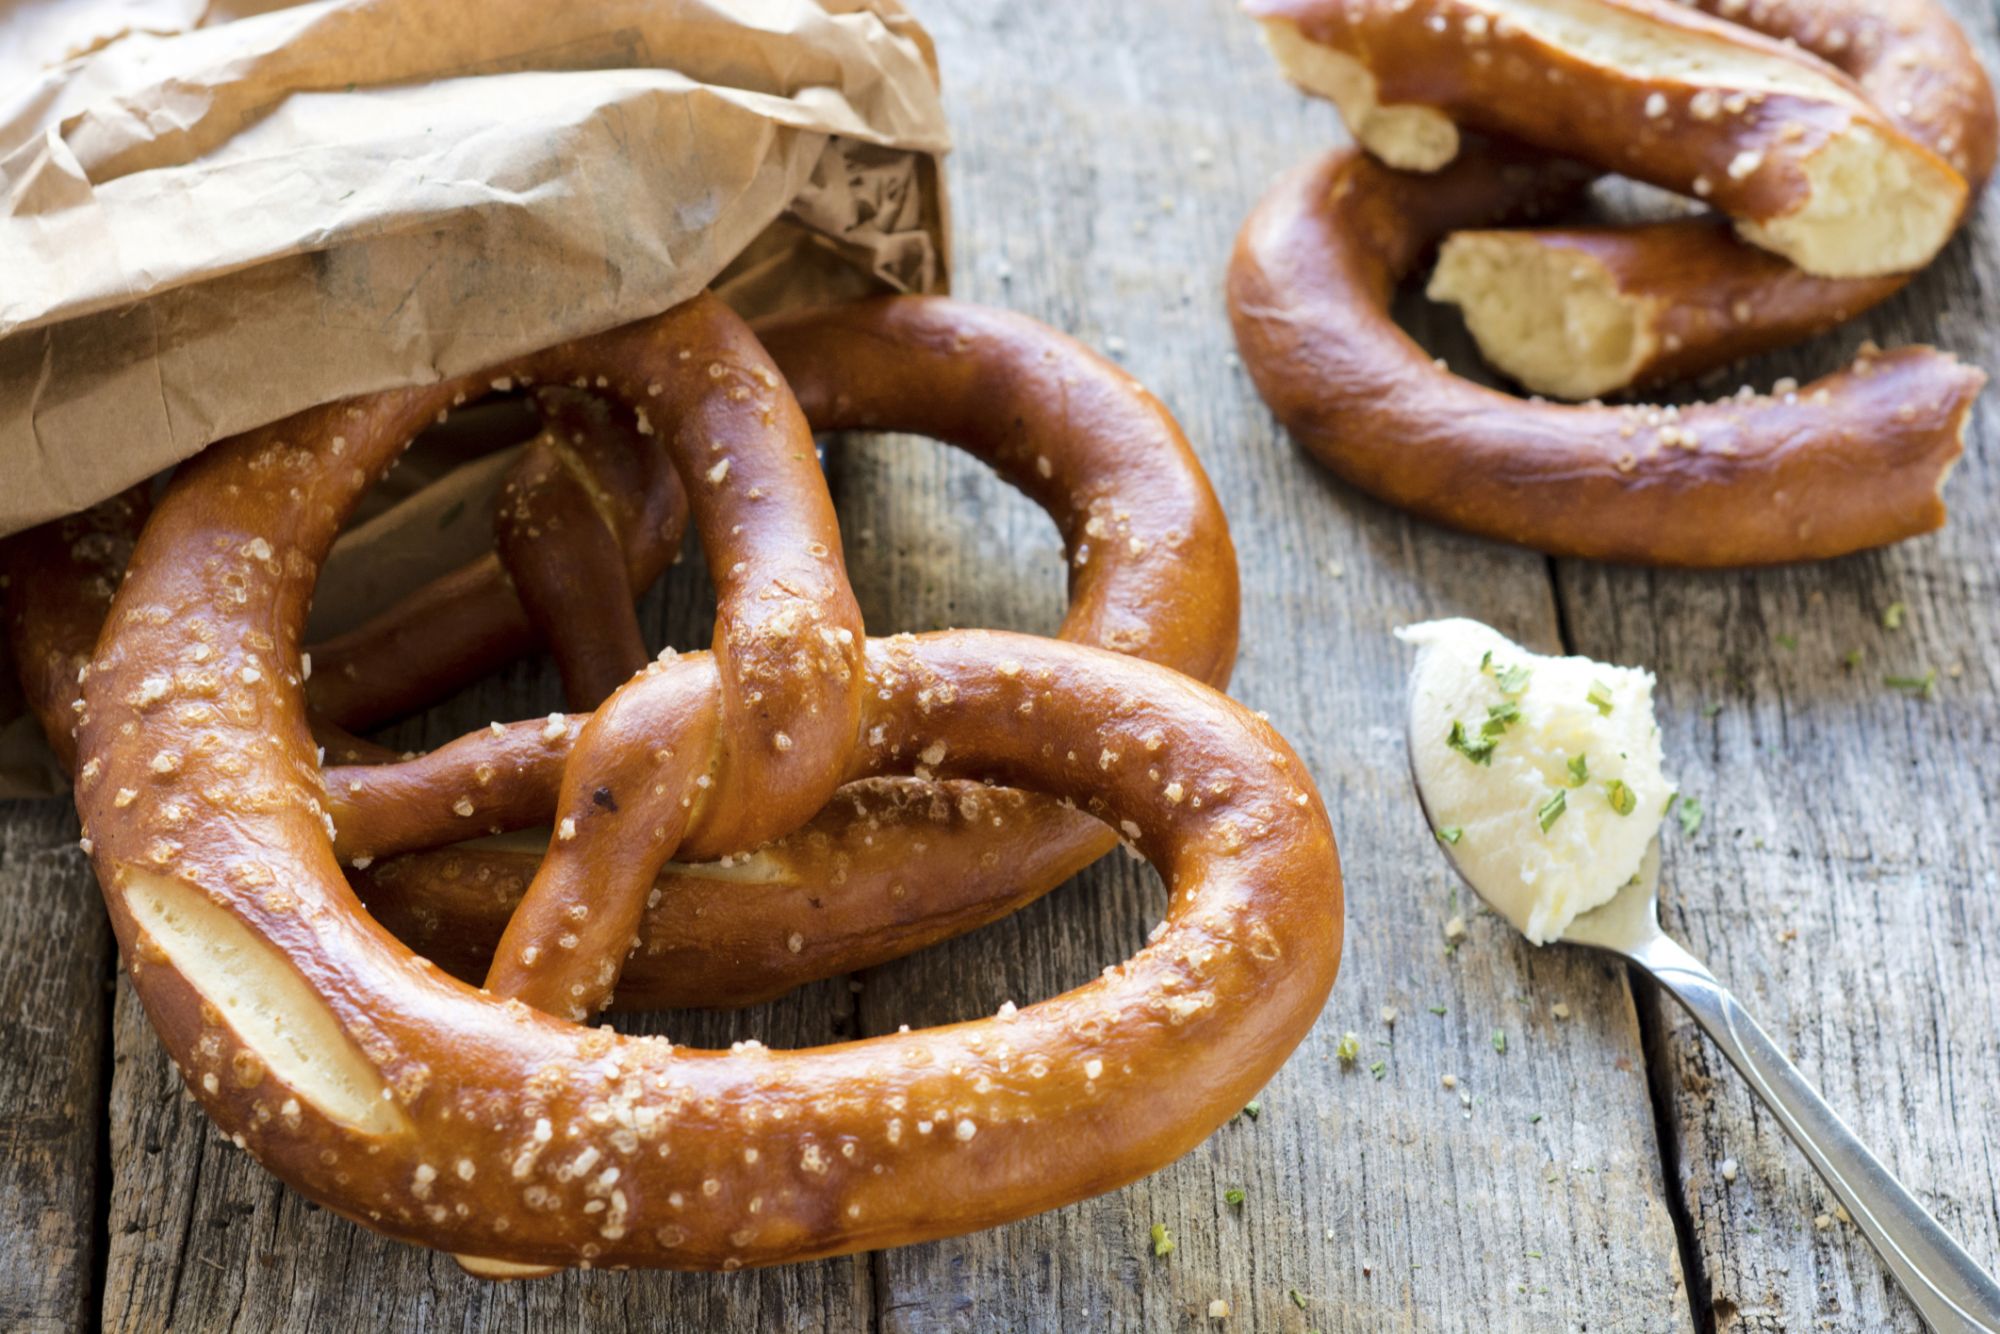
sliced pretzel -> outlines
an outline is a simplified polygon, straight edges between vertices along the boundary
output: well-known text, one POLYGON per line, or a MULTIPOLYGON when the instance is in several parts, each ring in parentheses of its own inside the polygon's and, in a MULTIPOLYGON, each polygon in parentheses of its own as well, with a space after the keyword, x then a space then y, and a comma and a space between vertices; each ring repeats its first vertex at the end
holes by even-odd
MULTIPOLYGON (((817 430, 900 430, 946 440, 973 453, 1046 508, 1059 526, 1071 564, 1071 603, 1060 636, 1144 656, 1221 686, 1234 658, 1238 603, 1235 553, 1212 489, 1170 414, 1122 370, 1045 326, 1017 315, 938 298, 890 298, 788 317, 758 331, 817 430)), ((647 1007, 750 1004, 811 980, 873 965, 1005 915, 1051 889, 1112 846, 1104 827, 1032 797, 896 786, 847 798, 803 829, 756 849, 690 836, 658 882, 654 908, 637 929, 643 945, 621 983, 620 1003, 647 1007)), ((340 856, 354 868, 370 907, 420 950, 481 968, 542 850, 533 841, 423 854, 407 865, 384 855, 545 823, 574 727, 567 718, 479 733, 404 766, 329 774, 340 856)))
MULTIPOLYGON (((1019 636, 958 632, 872 644, 851 692, 865 716, 841 707, 838 638, 814 636, 846 618, 825 493, 800 494, 817 475, 747 347, 731 343, 716 380, 744 390, 758 433, 698 395, 677 413, 675 448, 719 444, 737 485, 770 502, 741 576, 723 559, 718 656, 661 665, 624 686, 581 733, 560 811, 626 894, 638 863, 615 837, 645 803, 597 798, 633 762, 625 742, 670 768, 704 728, 741 730, 737 705, 756 691, 813 746, 824 738, 852 775, 932 756, 937 776, 1025 785, 1071 799, 1118 823, 1169 879, 1170 915, 1146 950, 1075 992, 989 1020, 804 1052, 696 1052, 570 1025, 443 978, 360 913, 333 857, 304 709, 297 646, 312 582, 344 514, 401 441, 461 387, 447 384, 316 411, 210 449, 182 473, 146 529, 85 683, 78 790, 90 850, 135 988, 198 1098, 224 1131, 311 1198, 394 1236, 483 1258, 487 1273, 573 1263, 735 1268, 909 1242, 995 1224, 1113 1187, 1170 1161, 1236 1110, 1306 1033, 1331 987, 1340 947, 1338 862, 1324 812, 1301 765, 1270 728, 1207 687, 1131 658, 1019 636), (694 734, 622 736, 624 723, 682 719, 694 734), (816 614, 805 607, 823 576, 840 584, 816 614), (801 632, 804 657, 760 652, 801 632), (332 435, 365 443, 331 464, 332 435), (774 603, 741 605, 744 578, 774 603)), ((623 368, 646 367, 690 321, 728 342, 728 324, 701 302, 595 349, 623 368)), ((762 806, 737 816, 697 807, 715 831, 750 826, 809 783, 777 762, 762 806)), ((730 552, 731 497, 700 497, 695 511, 712 558, 730 552)))
MULTIPOLYGON (((1817 278, 1737 239, 1727 221, 1713 216, 1629 226, 1460 232, 1444 241, 1428 295, 1460 306, 1486 360, 1533 392, 1580 400, 1699 374, 1834 328, 1904 288, 1907 273, 1865 278, 1817 278)), ((1701 8, 1809 50, 1851 76, 1868 98, 1913 139, 1934 151, 1968 179, 1971 198, 1982 192, 1995 161, 1996 115, 1992 87, 1958 25, 1934 0, 1701 0, 1701 8)))
POLYGON ((1396 327, 1386 308, 1395 287, 1439 236, 1563 200, 1581 179, 1576 172, 1482 146, 1433 177, 1394 172, 1353 151, 1337 151, 1281 179, 1262 200, 1239 235, 1227 282, 1231 318, 1244 361, 1264 398, 1293 437, 1353 485, 1434 521, 1559 555, 1676 566, 1754 565, 1834 556, 1933 530, 1943 522, 1942 483, 1956 458, 1982 374, 1928 348, 1863 354, 1850 367, 1805 387, 1689 407, 1570 407, 1522 402, 1453 376, 1396 327))
POLYGON ((1855 83, 1833 67, 1756 32, 1664 0, 1251 0, 1280 62, 1294 81, 1337 102, 1360 144, 1391 167, 1436 171, 1457 155, 1461 128, 1526 142, 1710 202, 1733 219, 1742 237, 1822 277, 1863 277, 1912 271, 1928 263, 1954 231, 1968 199, 1967 179, 1948 162, 1902 130, 1855 83))

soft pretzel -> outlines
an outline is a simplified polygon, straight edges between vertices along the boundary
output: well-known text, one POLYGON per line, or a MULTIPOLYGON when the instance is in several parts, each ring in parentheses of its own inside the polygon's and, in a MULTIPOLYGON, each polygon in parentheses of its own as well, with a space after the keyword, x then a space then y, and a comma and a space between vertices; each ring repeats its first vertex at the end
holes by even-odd
MULTIPOLYGON (((1846 370, 1807 386, 1690 407, 1567 408, 1514 400, 1452 376, 1397 329, 1386 310, 1395 285, 1447 234, 1540 216, 1581 196, 1589 170, 1461 136, 1457 120, 1530 138, 1695 193, 1693 166, 1736 146, 1741 190, 1705 192, 1754 222, 1744 233, 1770 243, 1772 220, 1748 203, 1768 173, 1811 180, 1810 156, 1838 143, 1905 144, 1942 167, 1942 159, 1894 130, 1885 140, 1858 87, 1835 70, 1756 34, 1671 6, 1615 0, 1416 0, 1412 3, 1259 0, 1254 6, 1295 78, 1337 98, 1364 144, 1432 174, 1399 173, 1356 153, 1337 153, 1278 182, 1238 236, 1228 295, 1239 347, 1260 392, 1295 438, 1356 486, 1434 520, 1560 555, 1683 566, 1751 565, 1837 555, 1928 531, 1944 521, 1940 493, 1983 376, 1927 349, 1864 353, 1846 370), (1621 140, 1603 110, 1636 99, 1641 115, 1621 140), (1664 154, 1660 167, 1629 160, 1639 146, 1664 154), (1563 113, 1589 125, 1569 134, 1563 113)), ((1564 310, 1561 332, 1528 332, 1562 297, 1552 242, 1499 243, 1539 256, 1509 285, 1491 276, 1507 266, 1484 231, 1467 238, 1442 286, 1452 295, 1490 287, 1494 305, 1475 310, 1490 340, 1512 343, 1514 360, 1597 374, 1577 347, 1634 374, 1625 326, 1584 278, 1564 310)), ((1665 316, 1682 337, 1673 367, 1694 367, 1741 350, 1694 309, 1704 302, 1744 303, 1743 274, 1771 274, 1774 258, 1696 264, 1707 223, 1656 227, 1641 244, 1650 264, 1678 246, 1683 268, 1660 268, 1646 281, 1683 297, 1665 316)), ((1901 86, 1926 100, 1897 112, 1974 167, 1991 161, 1991 95, 1952 70, 1901 86)), ((1812 323, 1832 290, 1887 292, 1900 279, 1780 283, 1768 327, 1812 323)), ((1813 26, 1790 6, 1752 7, 1762 22, 1813 26)), ((1949 222, 1957 223, 1964 191, 1950 190, 1949 222)))
MULTIPOLYGON (((1234 658, 1239 595, 1234 550, 1211 487, 1170 414, 1125 372, 1057 332, 1021 316, 938 298, 900 297, 807 312, 762 325, 758 332, 816 430, 900 430, 952 442, 985 461, 1054 517, 1069 555, 1071 603, 1059 636, 1140 656, 1223 686, 1234 658)), ((654 907, 638 927, 642 947, 621 979, 620 1002, 634 1006, 734 1005, 762 1000, 809 980, 870 966, 1000 917, 1059 884, 1112 846, 1105 828, 1042 797, 888 780, 849 794, 806 826, 758 849, 690 836, 658 881, 654 907)), ((534 839, 445 847, 466 835, 544 826, 576 722, 566 718, 480 732, 403 765, 328 773, 338 846, 371 910, 407 941, 453 968, 481 967, 540 858, 534 839)))
POLYGON ((789 808, 817 809, 834 782, 924 766, 939 778, 1021 785, 1073 801, 1116 825, 1160 867, 1172 890, 1168 918, 1141 953, 1074 992, 986 1020, 801 1052, 700 1052, 578 1027, 444 978, 360 912, 336 864, 304 706, 298 642, 313 579, 343 517, 408 436, 466 385, 449 383, 316 410, 211 448, 179 474, 143 533, 84 682, 77 791, 90 851, 135 989, 197 1097, 226 1133, 311 1198, 394 1236, 457 1251, 487 1274, 572 1263, 734 1268, 921 1240, 1009 1220, 1121 1184, 1179 1155, 1234 1111, 1305 1035, 1332 984, 1340 946, 1339 866, 1324 811, 1299 761, 1265 723, 1188 677, 1116 654, 1009 634, 948 631, 863 645, 855 635, 826 494, 781 381, 720 307, 704 298, 663 318, 515 368, 537 374, 591 361, 626 402, 663 383, 676 462, 690 478, 694 515, 721 582, 716 652, 657 664, 620 689, 578 732, 555 816, 574 825, 553 847, 495 966, 505 985, 564 1005, 627 945, 603 920, 650 884, 654 818, 690 825, 724 846, 789 808), (602 870, 601 889, 566 903, 536 891, 570 884, 578 862, 602 870))
MULTIPOLYGON (((1460 232, 1445 240, 1428 287, 1431 298, 1458 304, 1487 361, 1533 392, 1580 400, 1689 376, 1832 329, 1904 288, 1911 274, 1841 279, 1814 276, 1737 238, 1727 220, 1712 215, 1625 227, 1530 228, 1460 232)), ((1700 0, 1706 11, 1800 46, 1845 72, 1889 119, 1968 178, 1971 198, 1982 192, 1995 164, 1996 117, 1992 87, 1959 27, 1935 0, 1700 0)))
POLYGON ((1229 304, 1238 344, 1259 391, 1295 439, 1353 485, 1439 523, 1558 555, 1687 567, 1754 565, 1835 556, 1933 530, 1944 521, 1941 484, 1963 449, 1963 433, 1984 375, 1948 356, 1923 348, 1863 353, 1846 368, 1811 384, 1688 407, 1555 405, 1514 399, 1452 375, 1396 326, 1386 308, 1395 286, 1436 238, 1469 222, 1525 212, 1576 183, 1576 176, 1486 147, 1429 178, 1395 172, 1352 150, 1338 150, 1282 178, 1256 207, 1238 239, 1229 274, 1229 304))
POLYGON ((1757 32, 1665 0, 1250 0, 1282 65, 1294 81, 1335 101, 1362 146, 1392 168, 1434 172, 1457 156, 1462 128, 1554 150, 1712 204, 1733 219, 1743 237, 1822 277, 1859 277, 1911 271, 1929 262, 1957 225, 1967 199, 1967 181, 1949 162, 1902 130, 1841 72, 1757 32))

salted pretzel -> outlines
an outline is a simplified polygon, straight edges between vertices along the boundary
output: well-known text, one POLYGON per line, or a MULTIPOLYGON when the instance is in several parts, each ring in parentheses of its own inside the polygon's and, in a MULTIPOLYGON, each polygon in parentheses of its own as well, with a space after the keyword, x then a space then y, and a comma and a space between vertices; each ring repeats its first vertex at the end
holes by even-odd
POLYGON ((621 688, 581 726, 549 727, 547 744, 568 743, 551 848, 495 956, 487 995, 443 975, 362 914, 342 877, 306 717, 299 640, 313 580, 343 518, 420 424, 473 385, 457 381, 314 410, 211 448, 178 475, 143 532, 83 683, 77 792, 91 854, 135 989, 197 1097, 227 1134, 311 1198, 396 1237, 457 1251, 476 1272, 506 1276, 571 1263, 735 1268, 916 1241, 1003 1222, 1121 1184, 1178 1156, 1236 1109, 1303 1037, 1331 988, 1340 946, 1339 867, 1325 813, 1302 766, 1271 728, 1203 684, 1126 656, 1022 636, 964 631, 863 643, 803 418, 755 340, 710 298, 506 369, 510 375, 605 374, 607 392, 636 408, 652 399, 720 587, 715 651, 657 663, 621 688), (521 1001, 577 1013, 608 993, 657 869, 684 835, 728 847, 814 812, 837 783, 915 769, 952 781, 991 781, 1066 798, 1113 824, 1160 867, 1172 890, 1168 917, 1141 953, 1075 991, 988 1020, 798 1052, 701 1052, 572 1025, 521 1001))
POLYGON ((1836 555, 1929 531, 1944 522, 1940 490, 1983 376, 1927 349, 1863 353, 1847 370, 1810 385, 1687 408, 1527 405, 1453 377, 1398 331, 1385 310, 1394 286, 1445 240, 1433 294, 1458 301, 1502 368, 1545 389, 1579 396, 1712 366, 1820 328, 1891 293, 1947 239, 1994 159, 1992 93, 1955 27, 1926 0, 1872 7, 1714 0, 1729 22, 1651 0, 1257 0, 1252 4, 1293 80, 1334 97, 1374 159, 1338 153, 1286 177, 1268 193, 1240 234, 1230 273, 1230 310, 1243 356, 1262 394, 1296 439, 1355 485, 1437 521, 1562 555, 1686 566, 1761 564, 1836 555), (1478 139, 1471 131, 1503 134, 1712 201, 1734 220, 1663 222, 1636 232, 1471 230, 1545 215, 1580 198, 1594 172, 1478 139), (1798 48, 1839 56, 1857 80, 1798 48))
MULTIPOLYGON (((1133 653, 1222 686, 1234 656, 1238 595, 1234 550, 1213 491, 1169 413, 1126 373, 1046 326, 1017 315, 937 298, 890 298, 785 317, 760 330, 815 429, 900 429, 958 442, 1044 505, 1057 520, 1072 564, 1072 604, 1060 635, 1133 653)), ((1105 828, 1047 798, 974 784, 886 778, 852 786, 801 830, 718 861, 666 867, 617 997, 622 1005, 644 1008, 751 1004, 818 978, 864 968, 994 920, 1063 882, 1111 845, 1105 828)), ((481 978, 499 935, 540 860, 545 834, 461 841, 471 833, 545 824, 562 758, 581 720, 565 717, 551 746, 548 722, 479 734, 409 763, 329 774, 342 854, 364 903, 383 925, 458 977, 481 978)), ((422 702, 397 671, 438 691, 458 685, 483 664, 457 627, 492 623, 476 599, 483 587, 517 619, 521 614, 491 556, 412 595, 368 623, 335 654, 316 644, 314 683, 328 678, 321 654, 339 663, 337 692, 308 697, 351 719, 422 702), (429 638, 420 629, 428 618, 446 618, 452 632, 429 638)), ((44 617, 15 626, 21 643, 81 662, 96 639, 96 623, 44 617)), ((57 611, 71 606, 58 565, 24 550, 17 562, 57 611)), ((576 529, 551 531, 522 553, 522 564, 565 567, 576 529)), ((316 730, 329 760, 351 765, 354 742, 334 740, 316 711, 316 730)), ((63 679, 49 709, 68 731, 75 686, 63 679)), ((616 601, 593 597, 590 615, 617 631, 616 601)), ((599 410, 557 425, 603 427, 612 421, 599 410)))

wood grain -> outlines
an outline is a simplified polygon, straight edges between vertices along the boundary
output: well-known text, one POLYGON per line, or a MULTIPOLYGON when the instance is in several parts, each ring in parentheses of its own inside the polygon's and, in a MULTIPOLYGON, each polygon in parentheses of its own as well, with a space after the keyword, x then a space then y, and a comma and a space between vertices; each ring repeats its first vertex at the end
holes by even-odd
MULTIPOLYGON (((1991 481, 2000 439, 1990 388, 1946 495, 1951 521, 1940 535, 1839 562, 1745 575, 1679 575, 1564 564, 1557 585, 1577 650, 1657 670, 1665 747, 1684 790, 1702 799, 1707 816, 1694 838, 1668 837, 1664 870, 1668 930, 1710 963, 1869 1145, 1984 1265, 2000 1265, 2000 1041, 1993 1021, 2000 988, 2000 917, 1994 849, 2000 830, 2000 693, 1997 689, 2000 502, 1991 481), (1885 685, 1884 676, 1920 677, 1939 672, 1933 699, 1885 685), (1884 625, 1886 611, 1901 603, 1900 629, 1884 625)), ((1859 1232, 1835 1214, 1832 1196, 1726 1063, 1668 998, 1647 998, 1647 1022, 1657 1029, 1676 1189, 1691 1225, 1700 1311, 1718 1330, 1923 1329, 1859 1232)), ((1933 341, 1988 369, 2000 365, 1992 292, 2000 289, 1999 195, 1992 191, 1967 232, 1893 304, 1819 342, 1743 369, 1750 383, 1821 374, 1867 336, 1886 346, 1933 341)), ((2000 68, 2000 22, 1992 6, 1953 3, 1989 70, 2000 68)))
POLYGON ((94 1310, 98 1229, 96 1201, 100 1140, 104 1132, 102 1078, 109 1036, 107 1018, 112 945, 95 883, 79 848, 76 816, 66 805, 53 802, 0 802, 0 961, 0 1012, 7 1020, 0 1070, 0 1329, 40 1332, 75 1329, 94 1310))
MULTIPOLYGON (((1150 1181, 1007 1229, 888 1253, 732 1276, 580 1273, 539 1284, 488 1285, 304 1203, 223 1142, 185 1097, 127 987, 107 1012, 108 938, 66 808, 0 805, 0 990, 14 1019, 0 1090, 0 1326, 228 1329, 1156 1330, 1917 1329, 1863 1240, 1835 1218, 1818 1180, 1671 1003, 1633 992, 1624 971, 1571 951, 1534 950, 1455 893, 1408 790, 1399 720, 1406 661, 1388 631, 1432 614, 1474 614, 1528 643, 1653 666, 1674 770, 1709 813, 1695 837, 1668 837, 1669 925, 1744 997, 1865 1136, 1983 1259, 2000 1259, 1999 907, 1993 897, 2000 783, 1994 414, 1982 410, 1942 536, 1830 565, 1749 575, 1670 575, 1548 562, 1415 524, 1333 483, 1280 435, 1234 361, 1220 301, 1221 270, 1237 225, 1271 176, 1343 134, 1333 109, 1290 92, 1228 0, 1012 6, 940 0, 919 7, 938 40, 960 151, 951 159, 960 294, 1033 314, 1111 351, 1175 409, 1222 493, 1243 562, 1245 648, 1233 693, 1271 715, 1315 771, 1343 842, 1349 953, 1325 1019, 1247 1116, 1150 1181), (1912 699, 1881 681, 1939 668, 1935 699, 1912 699), (1346 1030, 1363 1044, 1353 1068, 1334 1054, 1346 1030), (1173 1254, 1153 1255, 1153 1224, 1172 1230, 1173 1254), (1444 925, 1457 914, 1469 932, 1448 950, 1444 925), (1899 631, 1880 624, 1894 602, 1909 607, 1899 631)), ((835 443, 828 464, 863 610, 876 633, 959 624, 1052 630, 1064 582, 1053 525, 976 465, 924 441, 869 437, 835 443)), ((680 1042, 805 1044, 988 1013, 1060 991, 1137 948, 1164 905, 1152 873, 1120 856, 1018 915, 952 945, 739 1014, 674 1014, 637 1021, 680 1042)), ((1825 368, 1862 337, 1927 339, 1999 365, 2000 231, 1981 221, 1905 297, 1864 324, 1748 372, 1756 379, 1825 368)), ((539 661, 500 672, 398 737, 411 746, 559 705, 555 673, 539 661)), ((696 557, 647 602, 651 642, 701 645, 714 605, 696 557)), ((1465 371, 1477 363, 1455 322, 1413 299, 1400 312, 1428 345, 1465 371)), ((1975 0, 1950 0, 1998 65, 2000 22, 1975 0)))

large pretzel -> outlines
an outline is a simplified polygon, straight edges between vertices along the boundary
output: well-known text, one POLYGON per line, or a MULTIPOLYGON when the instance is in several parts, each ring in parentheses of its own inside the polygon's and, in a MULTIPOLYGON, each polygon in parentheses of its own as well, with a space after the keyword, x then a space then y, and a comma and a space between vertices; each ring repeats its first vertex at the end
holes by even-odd
POLYGON ((963 631, 869 643, 863 659, 826 498, 797 409, 747 333, 707 298, 648 323, 510 368, 515 375, 591 366, 630 404, 660 384, 660 415, 721 588, 715 652, 657 664, 622 688, 577 732, 555 812, 559 833, 493 964, 493 987, 576 1012, 606 995, 657 867, 690 828, 721 847, 818 808, 835 782, 923 766, 942 778, 1018 784, 1070 800, 1115 824, 1160 866, 1172 889, 1168 919, 1140 955, 1074 992, 993 1019, 803 1052, 699 1052, 577 1027, 443 977, 362 915, 340 875, 305 713, 298 643, 311 583, 343 517, 412 431, 467 386, 452 383, 316 410, 210 449, 177 477, 142 536, 83 685, 77 790, 90 850, 135 987, 189 1083, 223 1130, 309 1196, 392 1235, 461 1252, 483 1273, 571 1263, 732 1268, 907 1242, 998 1223, 1120 1184, 1177 1156, 1232 1112, 1302 1038, 1330 988, 1339 953, 1339 868, 1322 806, 1297 759, 1270 728, 1204 685, 1132 658, 1021 636, 963 631))
MULTIPOLYGON (((1593 173, 1462 136, 1458 126, 1507 134, 1708 199, 1734 212, 1738 231, 1827 273, 1906 269, 1927 259, 1962 217, 1966 182, 1926 141, 1982 176, 1992 163, 1992 94, 1948 20, 1914 0, 1902 8, 1921 23, 1796 5, 1717 3, 1732 18, 1835 51, 1847 45, 1876 96, 1901 95, 1884 111, 1839 70, 1746 28, 1650 0, 1260 0, 1255 6, 1294 78, 1336 97, 1366 147, 1432 174, 1400 173, 1357 153, 1334 154, 1280 181, 1240 234, 1229 278, 1231 316, 1246 363, 1266 400, 1298 441, 1355 485, 1431 519, 1557 554, 1686 566, 1755 564, 1831 556, 1929 531, 1944 521, 1940 490, 1983 376, 1927 349, 1863 354, 1848 370, 1805 387, 1684 408, 1526 404, 1453 377, 1396 329, 1385 308, 1393 289, 1446 234, 1542 214, 1577 197, 1593 173), (1910 62, 1935 56, 1942 66, 1912 74, 1910 62)), ((1618 272, 1647 268, 1625 296, 1643 318, 1630 326, 1606 312, 1590 262, 1555 257, 1580 235, 1608 245, 1604 233, 1477 233, 1459 240, 1439 291, 1467 302, 1474 325, 1524 360, 1575 370, 1596 348, 1614 383, 1705 368, 1879 299, 1905 278, 1803 278, 1702 223, 1651 228, 1624 246, 1618 272), (1565 333, 1529 335, 1574 279, 1565 333), (1734 315, 1768 311, 1762 334, 1735 330, 1734 315)))

